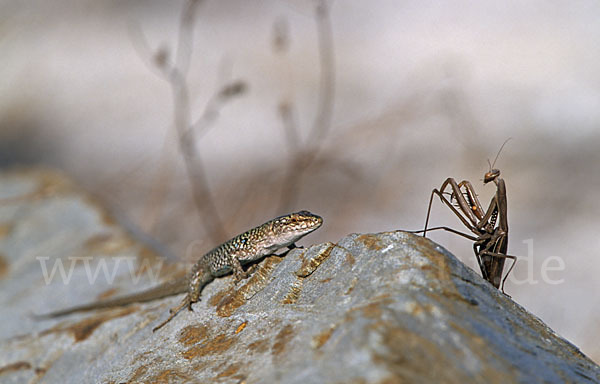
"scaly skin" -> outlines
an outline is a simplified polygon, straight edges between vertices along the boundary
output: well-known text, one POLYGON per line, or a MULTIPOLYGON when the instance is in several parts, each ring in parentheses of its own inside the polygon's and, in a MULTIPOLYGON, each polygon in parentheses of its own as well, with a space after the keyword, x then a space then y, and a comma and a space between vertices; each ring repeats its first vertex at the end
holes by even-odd
POLYGON ((75 307, 40 316, 41 317, 56 317, 78 312, 125 305, 138 302, 145 302, 186 292, 187 293, 180 305, 170 310, 170 317, 152 330, 155 331, 166 324, 182 309, 187 307, 191 310, 192 304, 198 301, 203 287, 216 278, 233 272, 236 282, 247 276, 242 266, 262 258, 286 247, 290 249, 295 248, 295 242, 322 226, 322 218, 307 211, 302 211, 278 217, 233 238, 215 248, 201 257, 186 277, 167 282, 151 289, 136 294, 75 307))

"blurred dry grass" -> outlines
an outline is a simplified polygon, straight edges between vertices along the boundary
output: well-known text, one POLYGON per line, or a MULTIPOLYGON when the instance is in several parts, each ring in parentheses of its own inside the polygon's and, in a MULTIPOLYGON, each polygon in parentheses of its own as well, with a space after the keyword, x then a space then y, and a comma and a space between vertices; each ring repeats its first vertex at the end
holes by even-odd
MULTIPOLYGON (((335 91, 323 90, 323 65, 315 2, 200 2, 195 19, 187 80, 190 114, 198 119, 224 84, 222 77, 243 80, 249 91, 217 107, 207 130, 200 130, 195 144, 224 233, 232 235, 289 210, 308 209, 324 216, 326 225, 304 242, 333 241, 348 233, 422 228, 429 192, 449 176, 471 180, 486 203, 495 190, 479 182, 487 168, 487 161, 507 137, 513 137, 496 163, 507 183, 512 255, 527 255, 527 239, 534 240, 533 274, 538 284, 507 283, 508 294, 600 362, 598 319, 600 308, 586 293, 595 291, 596 271, 600 271, 599 208, 594 195, 600 186, 600 66, 599 5, 589 1, 553 6, 537 0, 529 5, 457 2, 446 6, 432 3, 380 1, 368 4, 357 1, 333 3, 331 10, 335 91), (551 275, 565 281, 556 285, 541 282, 541 265, 548 256, 562 257, 567 269, 551 275), (326 102, 332 102, 331 123, 322 114, 326 102)), ((50 6, 42 0, 26 3, 7 1, 0 3, 0 49, 3 53, 0 81, 0 162, 4 166, 19 162, 52 164, 66 170, 115 210, 164 243, 178 256, 193 258, 185 249, 196 240, 205 251, 215 245, 203 224, 212 219, 195 204, 173 125, 173 103, 170 87, 150 70, 131 33, 132 25, 142 30, 150 57, 160 62, 174 57, 182 2, 138 1, 59 1, 50 6)), ((476 269, 470 242, 437 232, 431 236, 476 269)), ((439 203, 433 208, 433 224, 460 225, 439 203)), ((521 280, 530 272, 527 264, 518 263, 514 275, 521 280)))

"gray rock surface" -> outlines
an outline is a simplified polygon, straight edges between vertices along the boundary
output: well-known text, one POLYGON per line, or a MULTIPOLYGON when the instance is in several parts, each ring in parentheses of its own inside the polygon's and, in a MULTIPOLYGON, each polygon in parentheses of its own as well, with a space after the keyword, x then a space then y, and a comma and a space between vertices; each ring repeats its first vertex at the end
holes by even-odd
POLYGON ((158 279, 146 273, 161 263, 158 255, 116 224, 95 202, 61 176, 50 171, 24 170, 0 173, 0 314, 0 383, 122 383, 167 383, 188 382, 211 383, 374 383, 439 382, 456 383, 558 382, 600 383, 600 367, 530 313, 492 287, 443 248, 424 238, 399 231, 375 234, 353 234, 338 241, 291 251, 286 257, 271 256, 260 263, 250 278, 234 286, 231 276, 216 280, 205 289, 202 301, 194 305, 194 312, 184 311, 156 334, 150 331, 181 298, 177 297, 43 321, 32 320, 30 313, 42 313, 111 296, 137 291, 184 272, 180 267, 164 266, 158 279), (69 283, 64 285, 59 271, 46 284, 40 258, 50 270, 56 260, 62 260, 67 274, 74 256, 77 260, 69 283), (92 285, 89 275, 104 263, 115 278, 111 285, 101 271, 92 285), (142 275, 136 283, 129 273, 131 268, 142 275))

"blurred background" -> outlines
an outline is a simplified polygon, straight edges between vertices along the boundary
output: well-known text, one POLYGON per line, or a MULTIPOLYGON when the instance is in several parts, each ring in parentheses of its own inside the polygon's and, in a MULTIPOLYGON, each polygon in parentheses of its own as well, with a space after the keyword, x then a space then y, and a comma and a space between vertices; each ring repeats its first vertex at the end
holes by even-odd
MULTIPOLYGON (((495 162, 507 184, 510 237, 509 253, 521 257, 506 285, 506 292, 598 363, 600 359, 600 307, 597 295, 600 266, 599 207, 597 197, 600 186, 600 3, 593 1, 550 2, 546 1, 358 1, 190 1, 0 0, 0 167, 39 163, 64 170, 126 222, 165 245, 176 259, 190 261, 225 238, 279 215, 304 208, 324 216, 325 225, 302 244, 337 240, 349 233, 423 229, 430 193, 448 177, 472 181, 485 208, 496 190, 493 184, 484 186, 481 180, 505 139, 512 137, 495 162)), ((437 231, 430 236, 479 273, 469 240, 437 231)), ((436 199, 430 225, 447 225, 464 230, 456 217, 436 199)))

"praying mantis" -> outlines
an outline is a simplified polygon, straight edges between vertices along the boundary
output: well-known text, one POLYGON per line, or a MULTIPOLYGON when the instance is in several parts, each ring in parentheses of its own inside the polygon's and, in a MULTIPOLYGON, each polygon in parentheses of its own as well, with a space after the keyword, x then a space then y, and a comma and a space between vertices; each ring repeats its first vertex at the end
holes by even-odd
POLYGON ((483 182, 487 184, 493 182, 496 186, 496 192, 485 211, 480 202, 473 186, 468 180, 464 180, 459 183, 453 178, 449 178, 444 181, 439 190, 435 189, 431 192, 424 230, 413 233, 422 233, 425 238, 428 231, 439 230, 445 230, 464 237, 474 242, 473 247, 483 278, 504 293, 504 283, 515 265, 517 257, 507 254, 509 229, 507 215, 507 202, 505 181, 500 177, 500 170, 494 168, 495 163, 504 146, 510 138, 502 144, 493 164, 488 161, 489 169, 484 175, 483 182), (474 235, 469 234, 444 226, 428 228, 434 194, 439 197, 474 235), (502 279, 504 265, 507 258, 513 261, 506 275, 502 279), (446 198, 443 194, 450 194, 450 199, 446 198), (452 192, 445 192, 449 186, 452 192))

